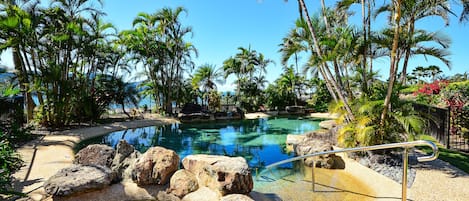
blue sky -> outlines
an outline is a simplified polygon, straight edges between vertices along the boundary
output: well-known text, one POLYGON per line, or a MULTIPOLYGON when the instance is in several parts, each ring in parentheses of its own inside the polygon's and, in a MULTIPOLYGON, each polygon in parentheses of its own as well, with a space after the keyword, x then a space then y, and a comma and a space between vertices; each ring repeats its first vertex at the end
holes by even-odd
MULTIPOLYGON (((199 57, 194 59, 197 66, 207 63, 220 67, 224 60, 237 53, 239 46, 248 47, 263 53, 266 57, 276 62, 268 66, 267 79, 271 82, 277 78, 283 70, 280 61, 279 45, 287 32, 294 27, 294 21, 299 17, 297 0, 286 1, 282 0, 151 0, 126 0, 130 3, 112 3, 108 0, 104 5, 104 10, 107 14, 106 19, 114 24, 121 30, 131 28, 131 22, 139 12, 146 12, 151 13, 161 8, 182 6, 188 10, 187 15, 182 15, 181 19, 185 25, 192 26, 194 34, 191 40, 199 52, 199 57)), ((452 17, 450 26, 446 27, 440 18, 429 18, 417 24, 417 28, 435 31, 442 31, 452 38, 451 54, 452 70, 450 70, 441 63, 430 58, 427 62, 424 57, 416 57, 411 60, 409 67, 413 68, 420 65, 425 67, 434 64, 439 65, 446 75, 450 75, 469 71, 469 59, 465 59, 469 56, 469 42, 466 38, 469 33, 469 25, 459 24, 457 17, 452 17)), ((385 59, 379 59, 374 64, 374 68, 379 70, 385 80, 388 76, 389 61, 385 59)), ((319 11, 320 7, 319 0, 306 0, 307 5, 311 14, 319 11)), ((234 88, 232 76, 224 86, 219 86, 220 91, 230 90, 234 88)), ((458 15, 461 9, 455 5, 455 11, 458 15)), ((333 5, 336 1, 326 1, 328 5, 333 5)), ((376 1, 377 6, 381 5, 382 1, 376 1)), ((360 12, 356 13, 356 18, 360 18, 360 12)), ((357 5, 354 9, 360 9, 357 5)), ((386 21, 377 19, 383 23, 386 21)), ((382 26, 380 23, 374 26, 382 26)))
MULTIPOLYGON (((220 67, 224 60, 237 53, 237 47, 249 47, 264 54, 268 58, 274 60, 276 64, 268 65, 267 79, 271 82, 279 76, 282 70, 280 62, 279 44, 288 31, 294 26, 294 21, 299 17, 297 1, 293 0, 286 2, 282 0, 118 0, 105 0, 103 9, 108 15, 104 17, 105 21, 113 23, 119 30, 132 29, 132 22, 139 12, 153 13, 164 7, 173 7, 182 6, 188 10, 187 15, 182 15, 181 19, 186 26, 192 26, 194 34, 190 40, 199 51, 199 57, 194 59, 197 66, 207 63, 220 67)), ((447 69, 443 64, 430 58, 427 62, 424 57, 416 57, 411 60, 409 67, 413 68, 420 65, 425 67, 434 64, 440 66, 446 75, 450 75, 469 71, 469 61, 468 56, 469 42, 467 38, 469 34, 469 23, 465 25, 459 23, 457 17, 452 17, 450 27, 445 27, 443 21, 437 18, 429 18, 417 24, 417 28, 435 31, 442 31, 452 38, 451 52, 452 70, 447 69)), ((374 68, 379 69, 383 79, 387 78, 389 64, 387 59, 379 59, 374 64, 374 68)), ((320 10, 319 0, 306 0, 307 5, 311 14, 320 10)), ((231 90, 235 87, 231 84, 234 78, 229 78, 225 86, 219 86, 219 91, 231 90)), ((11 67, 11 56, 3 54, 1 62, 11 67)), ((460 6, 454 5, 455 11, 459 16, 460 6)), ((336 1, 326 1, 331 6, 336 1)), ((384 1, 376 1, 378 7, 384 1)), ((356 13, 356 18, 360 18, 360 12, 356 13)), ((374 26, 384 26, 380 23, 374 26)), ((384 19, 379 21, 384 23, 384 19)), ((355 9, 359 9, 358 5, 355 9)))

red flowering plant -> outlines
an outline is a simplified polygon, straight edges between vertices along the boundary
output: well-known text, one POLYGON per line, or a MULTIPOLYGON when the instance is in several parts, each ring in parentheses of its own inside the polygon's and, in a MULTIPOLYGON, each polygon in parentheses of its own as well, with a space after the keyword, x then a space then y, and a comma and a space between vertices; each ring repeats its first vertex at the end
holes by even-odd
POLYGON ((444 80, 435 80, 434 82, 430 83, 426 83, 424 84, 413 94, 417 96, 417 102, 423 103, 426 104, 433 104, 438 102, 437 96, 436 95, 440 94, 441 90, 448 86, 449 82, 450 81, 444 80))
POLYGON ((467 130, 469 118, 466 114, 469 114, 467 111, 467 107, 469 95, 469 82, 457 82, 450 84, 440 92, 440 101, 446 104, 446 105, 450 111, 450 118, 451 122, 450 133, 454 135, 455 134, 461 134, 467 139, 469 136, 464 135, 464 130, 467 130))

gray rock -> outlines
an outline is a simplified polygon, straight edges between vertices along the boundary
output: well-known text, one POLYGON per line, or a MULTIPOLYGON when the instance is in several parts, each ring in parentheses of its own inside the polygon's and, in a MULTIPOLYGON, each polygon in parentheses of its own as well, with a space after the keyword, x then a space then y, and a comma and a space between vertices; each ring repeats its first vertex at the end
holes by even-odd
POLYGON ((187 194, 197 190, 199 186, 194 174, 184 169, 181 169, 174 173, 170 180, 170 187, 168 191, 177 196, 181 198, 185 196, 187 194))
POLYGON ((80 150, 75 156, 74 164, 89 165, 97 165, 101 166, 112 167, 111 166, 115 153, 114 149, 111 147, 106 145, 96 144, 92 144, 80 150))
POLYGON ((248 196, 240 194, 229 194, 231 195, 227 195, 221 198, 221 201, 254 201, 254 199, 253 199, 248 196))
POLYGON ((94 166, 75 165, 63 169, 48 179, 44 184, 44 189, 48 195, 57 196, 67 196, 72 194, 105 188, 111 184, 112 179, 111 175, 111 171, 108 167, 100 166, 94 166))
POLYGON ((162 191, 158 192, 157 196, 157 200, 162 201, 180 201, 181 199, 175 195, 173 194, 162 191))
POLYGON ((220 199, 220 197, 218 193, 206 187, 202 187, 197 190, 197 191, 190 193, 183 197, 182 201, 219 201, 220 199))
MULTIPOLYGON (((295 151, 297 155, 301 156, 319 152, 332 151, 333 149, 332 145, 330 142, 313 137, 319 134, 314 133, 308 133, 306 138, 301 142, 295 146, 295 151)), ((306 158, 304 161, 306 166, 312 167, 314 162, 314 166, 319 168, 334 169, 345 169, 345 163, 342 158, 333 154, 326 155, 306 158)))
POLYGON ((337 124, 336 124, 335 120, 324 120, 326 121, 321 121, 319 124, 320 127, 326 129, 333 129, 331 128, 336 127, 337 124))
POLYGON ((183 159, 183 164, 184 168, 192 173, 197 177, 199 186, 205 186, 217 192, 222 195, 233 194, 247 194, 253 190, 253 182, 250 170, 245 159, 241 157, 233 157, 209 155, 200 154, 198 155, 190 155, 183 159))
POLYGON ((302 141, 303 141, 306 136, 304 135, 298 135, 292 134, 288 134, 286 140, 286 144, 289 145, 296 145, 300 143, 302 141))
MULTIPOLYGON (((399 183, 402 183, 402 170, 403 172, 402 163, 402 156, 399 154, 396 155, 391 153, 387 153, 387 155, 375 154, 367 157, 370 162, 369 168, 399 183)), ((415 179, 416 175, 416 170, 410 165, 407 173, 408 178, 407 185, 410 189, 415 179)))
POLYGON ((128 144, 125 140, 121 140, 117 146, 116 151, 116 153, 112 162, 111 169, 116 175, 116 179, 119 180, 130 180, 132 177, 132 170, 136 161, 141 155, 132 145, 128 144))
POLYGON ((154 184, 163 185, 169 182, 169 180, 173 173, 177 171, 179 162, 179 156, 172 150, 166 149, 162 147, 151 147, 140 157, 136 160, 135 165, 132 171, 132 177, 133 181, 137 183, 138 186, 143 185, 154 184))

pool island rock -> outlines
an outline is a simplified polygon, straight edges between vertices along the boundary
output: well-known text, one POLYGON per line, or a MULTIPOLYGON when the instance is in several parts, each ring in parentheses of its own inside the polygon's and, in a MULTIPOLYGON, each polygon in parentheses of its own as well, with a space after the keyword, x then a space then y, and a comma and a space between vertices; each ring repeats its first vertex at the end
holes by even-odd
POLYGON ((187 201, 204 199, 202 200, 254 200, 248 196, 253 188, 253 179, 246 160, 241 157, 231 157, 199 154, 186 156, 182 162, 184 169, 179 169, 179 157, 174 151, 161 147, 152 147, 142 154, 138 154, 134 147, 122 139, 117 146, 117 151, 106 145, 89 145, 78 152, 73 166, 63 169, 44 182, 44 188, 47 194, 58 200, 85 200, 90 198, 99 199, 126 200, 145 200, 149 199, 158 200, 183 200, 187 201), (92 160, 93 156, 100 160, 92 160))
MULTIPOLYGON (((326 131, 319 130, 310 132, 303 135, 288 135, 286 143, 294 151, 296 155, 301 156, 319 152, 330 151, 334 150, 333 146, 333 142, 330 138, 330 132, 326 131)), ((304 159, 305 166, 330 169, 345 169, 345 162, 341 157, 334 154, 328 154, 328 155, 316 157, 311 157, 304 159)))

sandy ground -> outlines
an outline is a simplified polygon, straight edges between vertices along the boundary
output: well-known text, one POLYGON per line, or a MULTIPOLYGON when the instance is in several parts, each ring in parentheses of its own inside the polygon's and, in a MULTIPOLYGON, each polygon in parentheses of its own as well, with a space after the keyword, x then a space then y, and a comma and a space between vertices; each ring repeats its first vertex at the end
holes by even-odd
MULTIPOLYGON (((25 162, 25 166, 14 174, 14 183, 15 189, 29 195, 29 200, 38 200, 51 199, 46 197, 42 186, 44 181, 61 169, 70 166, 74 158, 73 147, 82 140, 112 132, 124 129, 166 124, 177 122, 177 120, 154 115, 152 116, 146 115, 144 120, 139 120, 120 122, 93 127, 69 130, 47 134, 23 146, 17 150, 25 162)), ((466 189, 469 185, 469 175, 441 160, 437 160, 432 162, 420 163, 414 167, 417 169, 417 175, 413 185, 408 191, 408 200, 421 201, 465 201, 469 200, 469 190, 466 189)), ((366 200, 400 200, 401 185, 379 174, 352 161, 347 167, 347 172, 359 179, 372 189, 371 193, 361 195, 366 196, 366 200)), ((270 114, 258 113, 245 115, 250 118, 268 117, 270 114)), ((329 114, 315 114, 314 117, 325 118, 334 118, 329 114)), ((136 189, 136 193, 139 193, 139 189, 136 189)), ((362 200, 354 198, 353 200, 362 200)), ((299 190, 302 188, 295 188, 299 190)))

